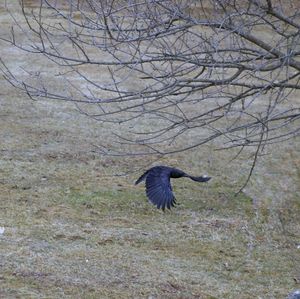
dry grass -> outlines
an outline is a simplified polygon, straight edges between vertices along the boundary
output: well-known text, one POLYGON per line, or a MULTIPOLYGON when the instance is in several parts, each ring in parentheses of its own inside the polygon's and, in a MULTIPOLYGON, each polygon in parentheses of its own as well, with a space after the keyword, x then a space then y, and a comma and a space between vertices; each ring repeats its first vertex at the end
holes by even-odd
MULTIPOLYGON (((262 160, 246 193, 235 197, 234 193, 245 177, 249 162, 245 156, 231 164, 226 163, 234 153, 224 152, 212 152, 213 144, 196 151, 166 158, 159 163, 177 166, 196 174, 200 170, 210 174, 215 178, 205 186, 184 180, 176 180, 174 187, 180 205, 170 212, 162 213, 146 202, 143 187, 134 187, 133 183, 138 174, 116 177, 111 174, 130 169, 140 161, 131 159, 121 160, 98 156, 91 145, 96 140, 109 137, 109 129, 77 113, 72 105, 59 103, 31 102, 24 95, 20 95, 1 79, 0 92, 1 96, 0 137, 0 226, 6 229, 0 237, 0 298, 279 298, 283 298, 294 288, 299 288, 300 277, 299 240, 299 230, 300 193, 299 186, 300 172, 299 139, 280 145, 277 150, 262 160)), ((20 64, 36 63, 38 67, 45 67, 45 62, 34 62, 32 57, 10 49, 8 45, 1 43, 1 54, 17 72, 20 64)), ((0 18, 2 35, 7 31, 9 20, 2 9, 0 18)))

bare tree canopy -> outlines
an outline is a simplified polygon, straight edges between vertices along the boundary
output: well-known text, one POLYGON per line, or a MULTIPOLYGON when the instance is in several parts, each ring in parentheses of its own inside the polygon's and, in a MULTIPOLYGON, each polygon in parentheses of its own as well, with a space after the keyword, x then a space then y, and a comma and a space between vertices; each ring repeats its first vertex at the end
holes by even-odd
POLYGON ((262 0, 224 1, 160 0, 102 1, 89 0, 79 1, 72 0, 66 1, 42 0, 39 7, 31 8, 26 6, 26 1, 21 1, 22 12, 26 26, 16 20, 10 38, 4 39, 13 45, 38 56, 42 55, 57 65, 57 72, 53 79, 64 83, 64 89, 57 89, 55 84, 48 82, 42 74, 48 70, 37 72, 27 71, 26 76, 18 76, 2 63, 2 71, 9 82, 24 91, 33 99, 49 99, 74 102, 80 111, 99 121, 111 124, 116 127, 115 141, 121 143, 124 147, 111 147, 101 141, 99 147, 104 151, 122 155, 127 151, 132 154, 168 154, 195 148, 214 140, 223 148, 255 147, 254 161, 266 144, 273 144, 299 136, 300 102, 292 103, 289 99, 291 92, 300 89, 300 6, 298 1, 262 0), (22 32, 23 40, 18 40, 16 31, 22 32))

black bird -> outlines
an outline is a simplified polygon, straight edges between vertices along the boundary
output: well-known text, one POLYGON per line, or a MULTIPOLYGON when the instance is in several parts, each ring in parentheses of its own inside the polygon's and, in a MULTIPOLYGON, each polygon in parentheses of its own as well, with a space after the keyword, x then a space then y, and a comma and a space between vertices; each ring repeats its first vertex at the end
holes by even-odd
POLYGON ((146 171, 135 183, 135 186, 144 180, 146 180, 146 194, 150 202, 152 202, 159 210, 160 208, 164 211, 166 206, 169 209, 175 206, 176 202, 172 189, 170 182, 170 178, 174 178, 187 177, 195 181, 200 182, 207 182, 212 178, 205 176, 201 176, 197 177, 189 175, 182 171, 178 169, 170 167, 164 166, 155 166, 146 171))

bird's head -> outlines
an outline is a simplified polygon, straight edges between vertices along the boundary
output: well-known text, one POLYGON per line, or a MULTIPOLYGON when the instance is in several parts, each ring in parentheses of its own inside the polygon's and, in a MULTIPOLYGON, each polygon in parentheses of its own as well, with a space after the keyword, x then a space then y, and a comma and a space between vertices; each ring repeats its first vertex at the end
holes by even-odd
POLYGON ((202 175, 204 176, 194 177, 192 177, 193 180, 199 182, 207 182, 212 178, 206 175, 202 175))

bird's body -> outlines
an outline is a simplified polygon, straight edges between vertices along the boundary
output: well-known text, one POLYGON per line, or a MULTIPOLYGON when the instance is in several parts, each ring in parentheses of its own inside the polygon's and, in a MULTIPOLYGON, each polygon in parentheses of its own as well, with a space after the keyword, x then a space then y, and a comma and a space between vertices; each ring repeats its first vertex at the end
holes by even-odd
POLYGON ((172 189, 170 182, 170 178, 174 178, 187 177, 195 181, 200 182, 207 182, 211 177, 201 176, 197 177, 191 176, 180 170, 175 168, 164 166, 155 166, 146 171, 134 184, 138 184, 144 180, 146 180, 146 193, 149 200, 159 209, 165 210, 165 206, 169 209, 175 206, 176 200, 174 195, 172 189))

